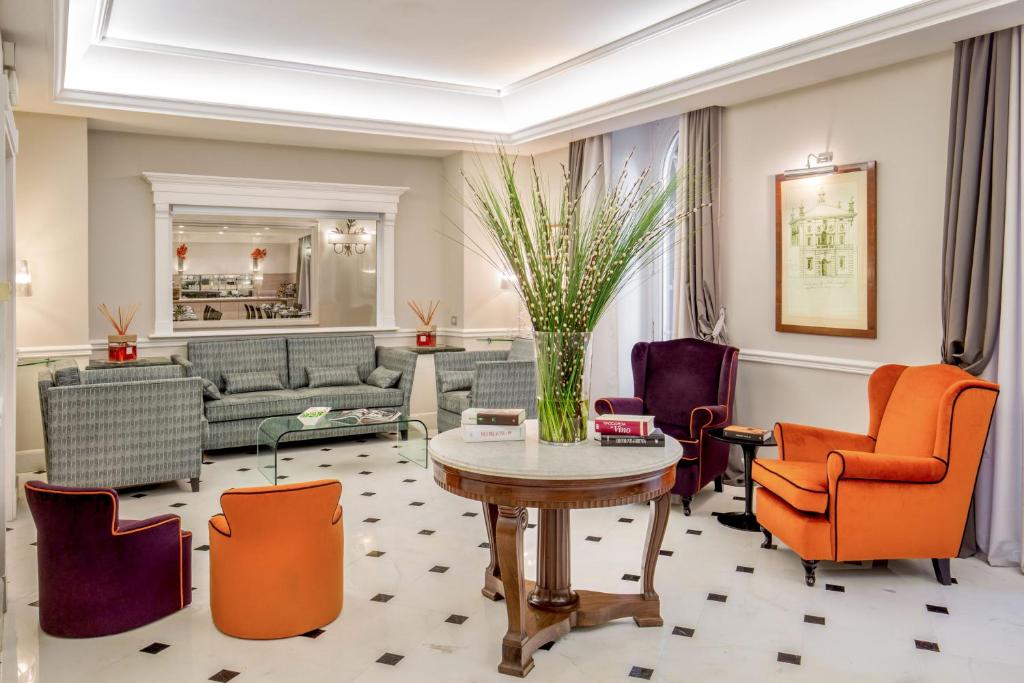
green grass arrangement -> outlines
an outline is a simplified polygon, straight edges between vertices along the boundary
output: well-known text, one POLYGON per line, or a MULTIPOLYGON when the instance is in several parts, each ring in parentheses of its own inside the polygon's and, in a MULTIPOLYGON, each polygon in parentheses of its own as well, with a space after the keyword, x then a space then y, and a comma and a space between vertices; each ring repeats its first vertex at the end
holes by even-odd
POLYGON ((570 195, 569 177, 564 172, 556 196, 550 200, 535 163, 531 158, 528 186, 521 191, 517 182, 515 158, 499 147, 497 177, 482 173, 466 180, 470 190, 469 209, 482 224, 493 248, 487 249, 475 244, 476 250, 498 270, 511 276, 512 286, 520 296, 532 320, 536 340, 539 394, 538 413, 541 440, 553 443, 574 443, 587 438, 588 401, 585 378, 590 334, 615 298, 632 277, 675 240, 674 230, 680 219, 673 211, 677 182, 649 183, 646 172, 631 181, 624 170, 613 184, 589 203, 570 195))

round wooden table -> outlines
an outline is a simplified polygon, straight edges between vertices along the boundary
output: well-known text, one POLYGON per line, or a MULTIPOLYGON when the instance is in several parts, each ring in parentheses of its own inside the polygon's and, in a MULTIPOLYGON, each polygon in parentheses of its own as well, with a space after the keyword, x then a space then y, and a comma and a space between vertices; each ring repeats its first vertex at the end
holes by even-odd
POLYGON ((632 617, 639 627, 661 626, 660 599, 654 588, 654 574, 669 515, 669 492, 675 482, 676 464, 683 452, 679 443, 667 435, 664 448, 601 447, 595 440, 572 446, 549 446, 538 442, 536 420, 527 421, 527 441, 516 442, 464 443, 460 429, 448 430, 429 441, 436 483, 449 492, 483 503, 491 560, 484 573, 483 595, 493 600, 506 598, 509 627, 502 641, 501 673, 523 677, 533 668, 533 653, 543 644, 556 640, 575 627, 598 625, 614 619, 632 617), (642 560, 642 594, 616 594, 572 589, 570 578, 570 510, 624 505, 651 501, 651 513, 642 560), (523 534, 527 524, 529 506, 538 508, 537 582, 526 581, 523 569, 523 534))

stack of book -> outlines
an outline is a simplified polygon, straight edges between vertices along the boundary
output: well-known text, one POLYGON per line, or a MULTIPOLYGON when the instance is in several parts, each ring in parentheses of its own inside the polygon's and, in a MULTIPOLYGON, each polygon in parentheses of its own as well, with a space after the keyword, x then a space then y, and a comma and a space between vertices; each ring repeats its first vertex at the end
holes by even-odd
POLYGON ((637 415, 606 415, 595 419, 595 439, 599 441, 602 446, 619 447, 663 447, 665 443, 665 437, 663 432, 654 426, 654 417, 637 415))
POLYGON ((746 442, 759 444, 763 443, 770 438, 772 432, 760 428, 735 425, 731 425, 722 430, 723 435, 728 438, 746 442))
POLYGON ((525 426, 526 414, 525 409, 500 409, 470 408, 462 412, 462 432, 463 440, 467 442, 518 441, 524 441, 526 436, 525 426))

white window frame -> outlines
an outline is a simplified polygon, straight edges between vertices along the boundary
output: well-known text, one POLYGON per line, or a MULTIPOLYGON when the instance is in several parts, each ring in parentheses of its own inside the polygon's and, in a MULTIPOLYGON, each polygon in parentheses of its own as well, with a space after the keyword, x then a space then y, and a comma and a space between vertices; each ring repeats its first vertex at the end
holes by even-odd
POLYGON ((149 338, 220 336, 236 336, 246 334, 282 334, 395 330, 395 270, 394 263, 395 229, 399 200, 407 187, 365 185, 150 172, 142 173, 152 187, 154 208, 154 328, 149 338), (379 215, 377 230, 377 260, 376 325, 367 327, 327 327, 314 325, 258 328, 235 328, 174 330, 172 316, 172 294, 174 237, 171 217, 174 208, 183 206, 246 210, 287 211, 307 211, 331 213, 358 213, 379 215))

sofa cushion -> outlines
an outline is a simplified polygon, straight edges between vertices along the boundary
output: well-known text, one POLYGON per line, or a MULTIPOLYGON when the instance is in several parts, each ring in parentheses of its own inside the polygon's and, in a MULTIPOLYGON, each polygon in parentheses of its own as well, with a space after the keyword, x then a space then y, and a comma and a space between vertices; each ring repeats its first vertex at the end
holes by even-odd
POLYGON ((226 393, 233 394, 276 390, 285 388, 278 373, 271 371, 255 371, 251 372, 225 373, 223 376, 226 393))
POLYGON ((403 405, 404 396, 402 391, 398 389, 383 389, 364 384, 357 385, 311 388, 301 388, 293 391, 303 405, 300 410, 312 406, 326 406, 336 409, 399 407, 403 405))
POLYGON ((196 375, 212 380, 222 391, 225 387, 223 377, 225 373, 264 371, 272 371, 277 373, 283 384, 288 378, 288 360, 285 339, 279 338, 267 338, 263 339, 249 339, 206 341, 193 341, 188 343, 188 355, 196 375))
POLYGON ((827 511, 829 498, 828 491, 827 469, 823 463, 777 460, 764 460, 758 459, 753 462, 752 479, 769 490, 798 510, 814 513, 823 513, 827 511))
POLYGON ((366 379, 367 383, 380 388, 390 388, 397 385, 402 376, 402 372, 388 369, 382 366, 377 366, 366 379))
POLYGON ((293 389, 309 385, 305 368, 317 366, 356 366, 360 381, 365 382, 376 365, 374 337, 370 335, 328 335, 324 336, 292 337, 287 338, 287 370, 288 386, 293 389))
POLYGON ((475 374, 475 370, 451 370, 438 373, 440 384, 440 391, 443 393, 453 391, 471 390, 475 374))
POLYGON ((361 384, 356 366, 314 366, 305 368, 308 380, 308 386, 312 388, 332 386, 347 386, 361 384))
POLYGON ((299 400, 294 391, 282 389, 282 390, 245 393, 225 395, 221 399, 205 401, 205 414, 208 420, 213 423, 250 418, 268 417, 280 415, 298 414, 307 407, 299 400))
POLYGON ((203 394, 204 400, 217 400, 222 398, 222 395, 217 386, 217 385, 207 378, 201 378, 203 385, 203 394))
POLYGON ((439 394, 438 399, 438 407, 447 411, 459 414, 470 407, 470 391, 451 391, 439 394))

